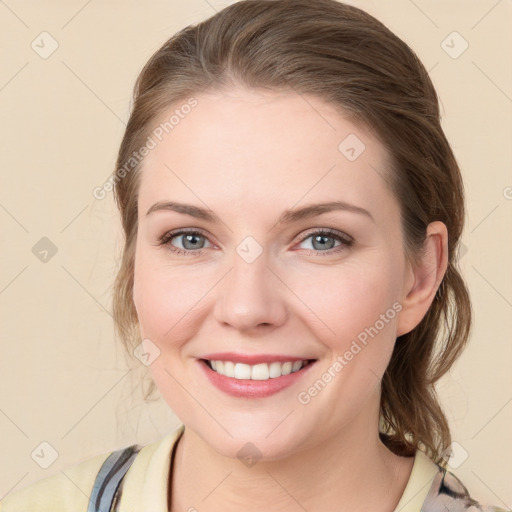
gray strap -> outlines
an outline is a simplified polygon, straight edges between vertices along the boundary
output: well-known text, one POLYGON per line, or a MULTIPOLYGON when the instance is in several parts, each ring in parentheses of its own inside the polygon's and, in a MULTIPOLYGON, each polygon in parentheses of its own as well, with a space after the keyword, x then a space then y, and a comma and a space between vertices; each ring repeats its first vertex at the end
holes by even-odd
POLYGON ((96 477, 92 491, 87 512, 110 512, 113 500, 116 492, 124 476, 135 459, 142 446, 138 445, 134 445, 117 450, 110 454, 104 462, 96 477))

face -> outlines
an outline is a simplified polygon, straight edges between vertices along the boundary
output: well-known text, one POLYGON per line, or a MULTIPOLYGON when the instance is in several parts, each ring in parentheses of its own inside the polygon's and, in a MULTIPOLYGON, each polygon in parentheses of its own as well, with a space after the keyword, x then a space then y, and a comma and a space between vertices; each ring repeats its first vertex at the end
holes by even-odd
POLYGON ((387 154, 376 138, 335 112, 331 106, 315 97, 237 89, 229 92, 196 96, 197 105, 152 149, 143 162, 138 203, 139 211, 133 296, 143 337, 157 356, 149 368, 164 399, 183 423, 218 453, 232 458, 250 440, 267 459, 276 459, 340 436, 366 435, 369 427, 376 436, 381 379, 400 331, 401 302, 410 283, 401 230, 399 206, 385 179, 387 154), (223 360, 216 373, 205 360, 223 360), (297 371, 300 364, 279 364, 285 361, 311 361, 297 371), (324 203, 332 208, 309 208, 324 203))

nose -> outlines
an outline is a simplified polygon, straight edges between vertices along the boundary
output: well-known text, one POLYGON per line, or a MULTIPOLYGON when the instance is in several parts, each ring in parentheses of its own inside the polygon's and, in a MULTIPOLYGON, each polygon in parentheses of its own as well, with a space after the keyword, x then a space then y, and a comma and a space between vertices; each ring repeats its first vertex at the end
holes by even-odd
POLYGON ((232 268, 224 278, 218 289, 218 297, 215 302, 214 313, 218 322, 224 325, 228 325, 237 330, 247 332, 258 330, 269 330, 283 324, 286 319, 287 311, 284 293, 286 288, 281 280, 273 269, 269 268, 266 254, 262 253, 255 261, 249 263, 239 256, 235 255, 232 268))

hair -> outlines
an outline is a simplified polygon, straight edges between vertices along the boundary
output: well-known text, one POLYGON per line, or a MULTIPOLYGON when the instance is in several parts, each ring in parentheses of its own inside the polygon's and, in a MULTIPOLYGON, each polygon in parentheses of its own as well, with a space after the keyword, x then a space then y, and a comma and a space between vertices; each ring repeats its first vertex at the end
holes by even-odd
MULTIPOLYGON (((442 221, 448 230, 448 268, 427 313, 413 330, 397 338, 390 361, 381 381, 380 418, 379 434, 382 441, 394 454, 410 456, 419 448, 436 462, 446 467, 446 452, 451 442, 450 429, 436 393, 435 384, 447 372, 464 349, 470 334, 471 308, 468 291, 458 268, 458 248, 465 217, 463 184, 458 164, 442 129, 438 98, 427 71, 411 48, 379 21, 361 9, 332 0, 246 0, 230 5, 208 19, 180 30, 150 57, 136 80, 130 117, 119 150, 113 177, 115 199, 120 212, 125 240, 121 263, 113 288, 113 314, 117 333, 130 353, 140 341, 138 320, 133 300, 135 246, 138 226, 138 193, 142 161, 133 163, 132 155, 144 146, 156 120, 172 107, 201 92, 214 92, 240 87, 314 95, 335 107, 347 119, 370 130, 384 146, 389 155, 390 188, 400 205, 405 254, 413 260, 423 249, 428 223, 442 221), (126 163, 130 161, 132 168, 127 172, 126 163)), ((146 399, 156 388, 153 382, 146 399)))

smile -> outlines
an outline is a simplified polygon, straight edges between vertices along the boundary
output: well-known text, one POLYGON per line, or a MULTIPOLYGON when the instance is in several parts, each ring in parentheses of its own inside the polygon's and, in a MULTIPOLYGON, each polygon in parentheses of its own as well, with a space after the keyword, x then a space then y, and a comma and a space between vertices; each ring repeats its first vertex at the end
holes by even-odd
POLYGON ((263 363, 252 365, 242 363, 238 363, 230 361, 212 360, 207 362, 211 369, 221 375, 240 380, 266 380, 276 378, 296 372, 311 362, 310 360, 296 361, 263 363))
POLYGON ((198 359, 199 366, 209 383, 222 392, 233 397, 250 399, 263 398, 276 394, 293 385, 309 373, 311 368, 315 366, 316 359, 285 361, 258 362, 254 364, 250 364, 226 360, 210 359, 198 359))

